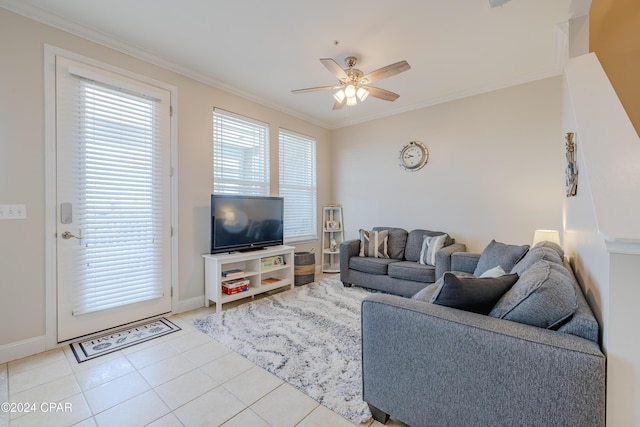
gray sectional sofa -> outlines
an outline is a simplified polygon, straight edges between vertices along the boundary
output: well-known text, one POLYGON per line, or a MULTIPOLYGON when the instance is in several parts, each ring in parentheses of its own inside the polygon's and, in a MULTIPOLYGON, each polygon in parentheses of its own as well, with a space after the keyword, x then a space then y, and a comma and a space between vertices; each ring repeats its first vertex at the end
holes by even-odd
POLYGON ((463 289, 478 293, 479 273, 485 274, 491 267, 480 254, 454 253, 451 257, 451 269, 459 272, 449 273, 411 298, 379 293, 366 297, 362 303, 363 398, 369 405, 376 420, 385 423, 389 414, 413 427, 432 426, 603 426, 605 422, 605 358, 598 344, 598 324, 568 264, 560 254, 553 255, 551 245, 533 248, 514 264, 503 269, 514 274, 488 279, 492 286, 504 286, 504 282, 512 282, 491 298, 499 298, 497 303, 465 306, 469 302, 451 293, 463 289), (444 303, 440 300, 444 292, 444 303))
POLYGON ((372 231, 388 230, 388 258, 379 258, 368 256, 359 256, 360 250, 360 239, 349 240, 341 243, 340 248, 340 279, 347 286, 354 285, 382 291, 402 296, 409 297, 433 283, 447 271, 451 270, 451 255, 456 252, 462 252, 466 250, 466 245, 455 243, 454 239, 447 236, 445 246, 435 254, 435 265, 426 265, 418 263, 424 237, 440 236, 447 233, 418 229, 408 232, 402 228, 384 227, 374 227, 372 231))

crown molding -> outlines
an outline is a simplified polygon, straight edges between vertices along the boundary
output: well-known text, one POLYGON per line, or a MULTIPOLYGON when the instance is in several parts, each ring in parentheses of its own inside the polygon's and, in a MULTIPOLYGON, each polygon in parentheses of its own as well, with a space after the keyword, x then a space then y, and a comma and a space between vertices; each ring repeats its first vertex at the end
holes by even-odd
POLYGON ((450 102, 495 91, 557 76, 563 73, 557 68, 549 72, 528 74, 512 79, 487 84, 439 97, 431 98, 423 102, 413 104, 402 107, 380 114, 375 114, 356 120, 350 120, 348 123, 344 122, 330 129, 335 129, 343 127, 362 123, 416 110, 450 102))
POLYGON ((70 21, 61 17, 16 0, 0 0, 0 7, 28 18, 114 50, 188 78, 240 97, 250 101, 295 117, 321 127, 329 129, 331 125, 312 117, 282 106, 196 71, 165 59, 139 47, 70 21))
MULTIPOLYGON (((568 53, 567 43, 568 39, 567 22, 556 25, 555 65, 551 71, 540 73, 531 73, 512 79, 495 82, 442 96, 431 98, 425 101, 401 107, 391 108, 382 112, 361 117, 357 119, 349 118, 335 122, 327 122, 273 102, 173 62, 167 60, 144 49, 94 30, 74 23, 66 19, 17 0, 0 0, 0 7, 63 31, 122 53, 231 94, 329 130, 333 130, 388 117, 415 110, 453 101, 558 75, 563 73, 568 53)), ((590 0, 572 0, 579 3, 586 3, 590 4, 590 0)))

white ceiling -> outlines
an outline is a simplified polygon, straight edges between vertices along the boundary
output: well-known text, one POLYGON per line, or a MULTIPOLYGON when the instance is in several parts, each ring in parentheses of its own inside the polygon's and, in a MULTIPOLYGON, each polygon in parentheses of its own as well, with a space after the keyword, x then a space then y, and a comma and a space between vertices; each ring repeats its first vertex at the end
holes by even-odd
POLYGON ((497 8, 489 8, 489 0, 396 0, 392 1, 338 0, 309 1, 299 0, 33 0, 0 0, 1 6, 149 60, 202 81, 328 128, 336 128, 561 73, 566 44, 565 23, 587 6, 591 0, 512 0, 497 8), (357 67, 366 73, 394 62, 407 59, 412 68, 408 71, 372 85, 401 94, 394 103, 370 97, 356 106, 333 111, 332 92, 292 94, 293 89, 336 84, 336 80, 320 62, 319 58, 332 57, 342 65, 348 55, 360 57, 357 67))

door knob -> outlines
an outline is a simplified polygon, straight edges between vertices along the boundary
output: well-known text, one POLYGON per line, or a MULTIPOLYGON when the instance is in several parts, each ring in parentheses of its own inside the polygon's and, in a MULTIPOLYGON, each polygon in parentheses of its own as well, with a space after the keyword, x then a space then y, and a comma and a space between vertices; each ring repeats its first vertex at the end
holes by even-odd
POLYGON ((62 233, 61 236, 64 239, 68 239, 73 238, 80 239, 80 238, 67 231, 66 231, 62 233))

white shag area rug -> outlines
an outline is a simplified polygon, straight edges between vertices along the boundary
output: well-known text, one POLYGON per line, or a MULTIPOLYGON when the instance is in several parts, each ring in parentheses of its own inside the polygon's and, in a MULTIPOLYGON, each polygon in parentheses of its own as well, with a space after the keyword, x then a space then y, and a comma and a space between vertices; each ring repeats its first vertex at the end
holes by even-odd
POLYGON ((323 405, 355 423, 367 422, 372 416, 367 405, 362 399, 360 302, 370 292, 361 288, 345 288, 336 276, 306 285, 241 305, 223 312, 194 320, 196 328, 297 388, 323 405))

